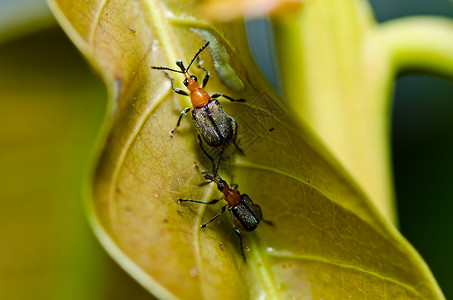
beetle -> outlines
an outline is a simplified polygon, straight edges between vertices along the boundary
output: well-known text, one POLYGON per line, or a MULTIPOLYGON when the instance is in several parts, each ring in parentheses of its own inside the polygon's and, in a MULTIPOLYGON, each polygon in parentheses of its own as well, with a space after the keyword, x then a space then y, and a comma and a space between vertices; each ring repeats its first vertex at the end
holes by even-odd
POLYGON ((222 207, 219 213, 206 223, 199 226, 204 229, 209 224, 219 217, 225 212, 227 208, 233 225, 233 228, 240 241, 241 251, 242 256, 245 262, 246 260, 243 249, 244 247, 242 241, 240 229, 250 233, 255 230, 262 221, 269 225, 273 225, 273 222, 263 219, 261 207, 253 202, 251 198, 246 194, 241 194, 237 189, 239 185, 235 184, 230 187, 226 181, 222 179, 219 175, 206 171, 202 171, 196 163, 195 166, 203 176, 202 177, 210 182, 215 182, 217 188, 223 195, 221 199, 215 199, 208 202, 190 199, 178 199, 178 203, 187 202, 191 202, 201 204, 212 205, 217 203, 221 200, 225 200, 228 203, 222 207))
POLYGON ((176 65, 181 69, 180 71, 166 67, 152 67, 153 69, 164 70, 181 73, 185 76, 183 83, 191 94, 174 86, 174 79, 166 72, 164 72, 165 76, 171 80, 171 85, 174 92, 181 95, 190 96, 192 107, 188 107, 183 110, 180 115, 175 128, 169 133, 172 138, 176 130, 179 126, 182 118, 192 110, 192 116, 198 130, 197 141, 204 153, 211 161, 214 172, 216 175, 223 153, 224 149, 228 144, 233 143, 240 154, 243 154, 242 149, 237 145, 236 140, 238 127, 236 121, 225 113, 217 98, 223 97, 233 102, 245 102, 245 99, 234 99, 224 94, 218 93, 210 95, 204 90, 209 80, 209 72, 202 66, 198 55, 210 44, 208 40, 195 54, 187 68, 185 68, 181 60, 176 61, 176 65), (200 86, 196 76, 190 74, 189 70, 196 58, 197 60, 197 66, 206 73, 200 86), (215 167, 214 160, 203 147, 201 139, 210 147, 216 149, 221 148, 218 165, 215 167))

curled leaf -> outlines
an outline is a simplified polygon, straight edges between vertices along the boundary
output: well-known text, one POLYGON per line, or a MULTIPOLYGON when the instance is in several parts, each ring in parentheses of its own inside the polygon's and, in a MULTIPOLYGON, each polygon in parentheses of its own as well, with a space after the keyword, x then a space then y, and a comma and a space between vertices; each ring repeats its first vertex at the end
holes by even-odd
MULTIPOLYGON (((309 297, 318 298, 443 298, 436 283, 421 258, 393 227, 384 221, 357 186, 312 134, 293 119, 293 114, 284 107, 259 73, 248 51, 244 27, 241 23, 213 24, 187 16, 195 2, 129 1, 92 2, 81 4, 75 9, 72 1, 58 0, 50 2, 58 19, 75 43, 106 81, 112 97, 112 104, 90 189, 91 219, 95 230, 104 247, 135 279, 156 296, 168 299, 233 299, 266 297, 270 299, 280 299, 309 297), (265 218, 271 220, 276 226, 260 225, 256 231, 244 236, 248 262, 242 261, 238 241, 226 216, 202 230, 199 226, 217 213, 220 207, 206 207, 192 203, 177 204, 177 198, 190 198, 205 201, 219 196, 215 185, 199 185, 204 182, 192 163, 199 162, 205 170, 211 167, 194 139, 196 131, 191 119, 184 120, 173 138, 169 138, 169 131, 174 127, 181 110, 189 105, 188 100, 174 93, 167 78, 160 71, 151 70, 150 66, 173 66, 177 58, 187 62, 206 39, 212 43, 200 57, 212 75, 207 87, 209 93, 224 93, 236 98, 248 99, 246 103, 221 103, 225 111, 236 119, 239 127, 239 144, 245 152, 245 156, 237 155, 233 147, 229 147, 219 173, 231 183, 238 183, 240 192, 248 194, 262 208, 265 218)), ((182 88, 182 77, 174 74, 177 86, 182 88)), ((193 68, 193 72, 200 78, 204 72, 193 68)))

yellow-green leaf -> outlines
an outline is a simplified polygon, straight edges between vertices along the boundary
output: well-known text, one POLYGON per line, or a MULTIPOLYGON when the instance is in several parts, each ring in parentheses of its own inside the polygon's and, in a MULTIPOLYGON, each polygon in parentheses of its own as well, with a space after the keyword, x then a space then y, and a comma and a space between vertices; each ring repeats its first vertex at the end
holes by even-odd
MULTIPOLYGON (((106 249, 126 271, 157 297, 169 299, 229 299, 254 298, 282 299, 311 297, 316 298, 378 298, 439 299, 442 295, 428 268, 419 256, 394 228, 382 219, 360 189, 311 133, 295 121, 291 111, 284 107, 259 73, 248 51, 243 23, 214 24, 194 16, 191 11, 198 6, 196 1, 94 1, 75 4, 66 0, 49 1, 60 23, 81 51, 106 81, 111 97, 111 105, 98 158, 89 191, 92 223, 97 234, 106 249), (231 183, 238 183, 240 192, 246 193, 262 208, 265 218, 271 220, 276 226, 262 225, 254 232, 244 237, 248 262, 242 261, 238 241, 226 216, 202 230, 198 226, 211 218, 220 208, 177 203, 178 197, 206 200, 219 196, 215 185, 199 186, 204 181, 193 166, 194 161, 200 162, 204 169, 211 167, 196 144, 194 123, 187 117, 173 139, 168 136, 182 109, 190 104, 188 99, 175 94, 163 74, 149 66, 173 66, 177 58, 187 62, 206 39, 212 43, 201 56, 205 66, 212 74, 207 90, 247 99, 245 104, 222 103, 225 111, 237 120, 239 128, 239 145, 245 150, 245 156, 238 156, 231 146, 219 173, 231 183)), ((182 87, 181 76, 174 73, 177 86, 182 87)), ((193 67, 192 72, 201 77, 203 73, 193 67)))

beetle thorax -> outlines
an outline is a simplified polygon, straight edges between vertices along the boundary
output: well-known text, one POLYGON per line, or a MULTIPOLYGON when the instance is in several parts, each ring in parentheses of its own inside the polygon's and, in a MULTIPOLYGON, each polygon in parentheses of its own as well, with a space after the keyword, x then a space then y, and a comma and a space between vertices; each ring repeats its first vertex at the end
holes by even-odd
POLYGON ((229 206, 232 207, 238 204, 241 200, 241 195, 239 191, 232 189, 228 189, 224 194, 225 199, 228 203, 229 206))
POLYGON ((209 94, 206 91, 199 87, 195 88, 197 89, 190 90, 191 92, 190 96, 191 98, 192 106, 195 108, 203 107, 205 105, 209 102, 210 98, 209 94))

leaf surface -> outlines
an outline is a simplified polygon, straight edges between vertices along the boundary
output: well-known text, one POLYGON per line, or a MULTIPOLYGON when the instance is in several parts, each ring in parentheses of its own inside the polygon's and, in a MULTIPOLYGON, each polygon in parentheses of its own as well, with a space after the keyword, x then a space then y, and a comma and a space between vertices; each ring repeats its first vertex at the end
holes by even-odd
MULTIPOLYGON (((436 299, 442 296, 430 272, 419 256, 394 228, 383 220, 358 187, 313 135, 293 119, 293 114, 284 107, 259 73, 248 51, 244 27, 241 23, 213 24, 191 15, 196 5, 193 1, 91 1, 75 4, 70 0, 49 1, 58 19, 74 42, 105 80, 111 95, 111 106, 97 163, 89 190, 92 207, 91 216, 96 233, 106 249, 130 274, 152 293, 161 298, 200 299, 232 299, 265 297, 269 299, 306 298, 405 298, 436 299), (222 102, 225 111, 236 119, 239 127, 239 145, 245 150, 245 156, 240 156, 229 146, 219 173, 230 183, 238 183, 240 192, 248 194, 262 208, 265 218, 271 220, 276 226, 260 225, 256 231, 243 237, 248 248, 246 265, 240 255, 239 243, 226 215, 201 231, 199 226, 218 212, 221 206, 206 207, 192 203, 178 205, 177 198, 189 198, 206 201, 220 195, 212 184, 200 186, 203 180, 192 164, 196 161, 206 170, 210 165, 201 152, 195 140, 196 128, 187 116, 172 140, 168 132, 174 127, 181 110, 189 105, 188 99, 175 94, 163 74, 149 66, 174 66, 176 59, 182 59, 187 64, 195 52, 207 39, 212 43, 200 56, 212 76, 206 89, 211 94, 217 92, 247 99, 243 104, 222 102)), ((182 87, 180 74, 172 74, 178 87, 182 87)), ((194 67, 192 71, 201 79, 204 73, 194 67)))

